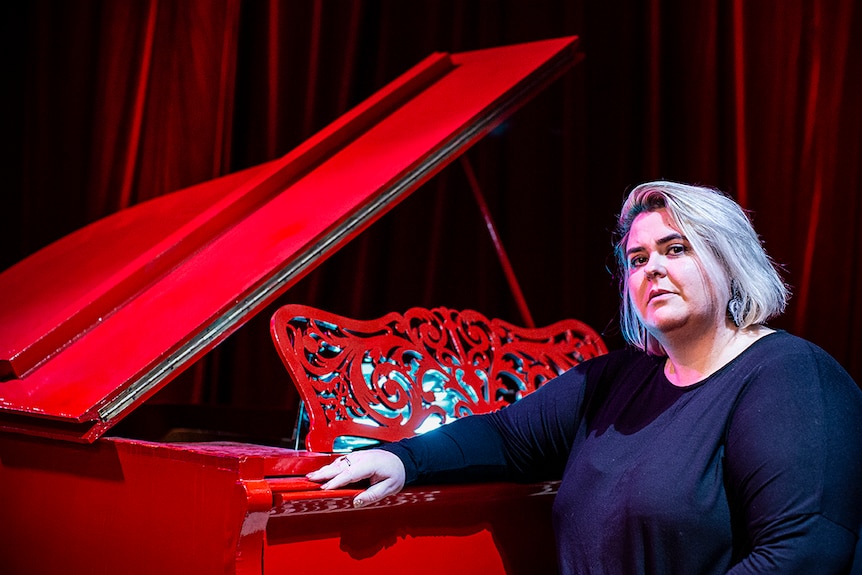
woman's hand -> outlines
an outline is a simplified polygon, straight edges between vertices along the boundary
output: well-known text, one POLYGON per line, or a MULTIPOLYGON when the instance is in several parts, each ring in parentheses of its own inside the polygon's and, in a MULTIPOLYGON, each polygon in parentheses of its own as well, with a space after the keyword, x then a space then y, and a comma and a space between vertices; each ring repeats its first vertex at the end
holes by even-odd
POLYGON ((360 507, 376 502, 389 495, 397 494, 403 487, 405 482, 405 470, 402 462, 397 456, 387 451, 373 449, 353 453, 338 458, 334 462, 306 475, 307 479, 315 482, 322 483, 321 488, 325 490, 336 489, 367 478, 372 483, 370 487, 356 496, 353 501, 354 507, 360 507))

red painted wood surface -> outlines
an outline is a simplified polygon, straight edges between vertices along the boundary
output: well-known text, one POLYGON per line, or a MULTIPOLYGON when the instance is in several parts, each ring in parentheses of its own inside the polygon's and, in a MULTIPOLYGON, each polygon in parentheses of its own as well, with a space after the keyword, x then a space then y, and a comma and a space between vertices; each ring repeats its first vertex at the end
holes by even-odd
POLYGON ((423 487, 412 489, 361 510, 350 507, 355 488, 324 492, 301 475, 333 459, 332 455, 244 444, 168 444, 107 437, 92 444, 78 444, 0 433, 0 509, 0 572, 9 575, 69 574, 184 575, 223 573, 335 573, 350 567, 352 574, 406 572, 418 574, 447 572, 528 574, 554 572, 555 556, 549 509, 556 487, 554 483, 530 485, 503 484, 423 487))
POLYGON ((63 239, 0 274, 0 405, 0 428, 48 436, 93 441, 131 409, 161 388, 186 366, 210 350, 244 322, 451 161, 576 60, 575 38, 560 39, 459 54, 431 56, 284 158, 139 205, 95 223, 63 239))
POLYGON ((332 459, 333 455, 243 443, 170 443, 101 435, 319 263, 448 163, 577 59, 574 37, 470 53, 432 56, 286 157, 145 203, 79 230, 0 274, 0 527, 0 574, 197 574, 328 573, 438 572, 513 573, 552 572, 555 558, 549 512, 555 484, 452 486, 415 489, 365 509, 349 508, 354 489, 323 493, 302 476, 332 459))
POLYGON ((318 451, 348 450, 356 438, 390 442, 409 437, 464 416, 494 411, 537 389, 542 384, 583 361, 608 352, 598 332, 576 319, 563 320, 542 328, 525 328, 469 310, 415 308, 369 320, 352 319, 304 305, 286 305, 278 309, 272 317, 271 331, 277 350, 299 391, 310 418, 306 448, 318 451))

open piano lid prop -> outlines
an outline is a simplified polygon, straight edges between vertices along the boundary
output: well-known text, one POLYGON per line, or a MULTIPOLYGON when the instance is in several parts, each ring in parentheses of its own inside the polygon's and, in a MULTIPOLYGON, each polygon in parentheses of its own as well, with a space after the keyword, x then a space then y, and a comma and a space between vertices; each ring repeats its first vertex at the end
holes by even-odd
POLYGON ((574 37, 461 53, 433 54, 284 157, 137 205, 94 223, 50 245, 0 274, 0 429, 41 436, 91 442, 300 279, 323 260, 406 197, 579 59, 574 37))

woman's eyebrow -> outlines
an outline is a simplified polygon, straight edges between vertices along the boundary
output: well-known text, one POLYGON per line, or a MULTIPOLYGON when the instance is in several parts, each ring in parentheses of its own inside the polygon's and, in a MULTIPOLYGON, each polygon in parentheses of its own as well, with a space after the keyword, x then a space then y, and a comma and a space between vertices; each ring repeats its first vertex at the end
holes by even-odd
MULTIPOLYGON (((664 237, 660 239, 656 242, 656 245, 663 245, 676 240, 688 241, 686 237, 679 233, 675 232, 664 237)), ((644 246, 634 246, 626 250, 625 254, 628 256, 634 253, 645 250, 644 246)))
POLYGON ((657 245, 662 245, 674 241, 679 240, 688 241, 686 237, 679 233, 672 233, 660 239, 657 243, 657 245))

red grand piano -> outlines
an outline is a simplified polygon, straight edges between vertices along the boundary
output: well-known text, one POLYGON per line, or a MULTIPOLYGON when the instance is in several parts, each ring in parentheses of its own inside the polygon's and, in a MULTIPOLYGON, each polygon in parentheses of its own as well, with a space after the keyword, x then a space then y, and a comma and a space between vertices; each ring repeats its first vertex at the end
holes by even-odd
POLYGON ((547 511, 554 490, 546 485, 455 486, 411 489, 381 504, 357 510, 348 505, 355 490, 323 493, 303 479, 303 474, 334 458, 332 454, 255 443, 153 441, 117 434, 112 428, 302 278, 308 272, 407 196, 579 59, 575 37, 464 53, 432 55, 285 157, 138 205, 81 229, 0 273, 0 573, 136 573, 159 574, 387 572, 539 573, 553 570, 555 561, 547 511))

